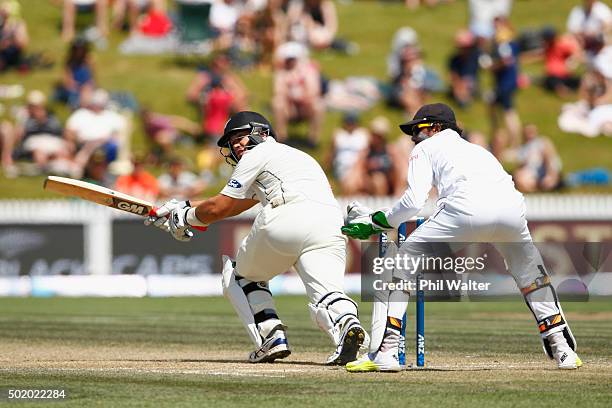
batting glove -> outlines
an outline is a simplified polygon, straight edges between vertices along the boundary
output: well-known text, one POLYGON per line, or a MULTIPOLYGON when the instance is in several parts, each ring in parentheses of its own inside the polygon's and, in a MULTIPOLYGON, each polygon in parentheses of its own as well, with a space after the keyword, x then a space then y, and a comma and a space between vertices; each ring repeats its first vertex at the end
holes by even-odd
POLYGON ((191 240, 193 233, 188 229, 189 225, 184 220, 182 227, 175 224, 173 229, 172 217, 171 215, 174 210, 183 209, 186 211, 191 207, 189 201, 179 201, 175 199, 172 199, 161 206, 151 213, 144 222, 147 226, 152 225, 164 231, 172 234, 175 239, 185 242, 191 240))
POLYGON ((180 241, 185 242, 190 241, 194 234, 190 229, 191 225, 186 221, 187 213, 191 207, 188 201, 185 201, 183 206, 178 207, 172 210, 169 216, 168 220, 170 232, 174 238, 180 241))

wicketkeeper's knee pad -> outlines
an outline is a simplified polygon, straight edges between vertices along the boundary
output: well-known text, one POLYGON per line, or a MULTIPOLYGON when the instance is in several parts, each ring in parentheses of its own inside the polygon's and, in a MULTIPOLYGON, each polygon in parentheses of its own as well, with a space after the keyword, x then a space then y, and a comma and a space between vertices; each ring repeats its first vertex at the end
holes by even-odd
POLYGON ((532 312, 537 323, 545 353, 552 359, 553 353, 548 338, 552 333, 562 332, 569 346, 575 351, 576 349, 576 342, 564 315, 556 293, 547 274, 544 273, 527 287, 520 289, 528 306, 532 312))
POLYGON ((358 307, 356 303, 342 292, 329 292, 320 298, 316 304, 308 303, 311 318, 318 327, 329 335, 336 346, 340 341, 341 333, 341 327, 347 320, 352 319, 358 320, 358 307))
POLYGON ((260 347, 262 343, 262 338, 265 338, 273 328, 282 323, 279 319, 277 315, 271 293, 266 282, 253 282, 235 274, 235 263, 230 257, 223 255, 223 263, 222 282, 224 295, 229 299, 248 332, 256 347, 260 347))

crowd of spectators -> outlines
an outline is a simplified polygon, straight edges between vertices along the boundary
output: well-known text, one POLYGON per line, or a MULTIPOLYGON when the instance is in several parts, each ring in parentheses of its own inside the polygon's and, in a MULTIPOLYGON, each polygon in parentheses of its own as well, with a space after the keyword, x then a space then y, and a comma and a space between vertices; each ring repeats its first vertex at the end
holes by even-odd
MULTIPOLYGON (((468 0, 469 23, 455 33, 446 64, 446 76, 434 70, 414 28, 400 27, 392 39, 387 60, 387 78, 372 81, 357 77, 346 80, 352 85, 338 93, 314 56, 322 51, 353 55, 359 52, 359 45, 339 36, 339 21, 334 0, 57 0, 62 9, 61 37, 67 46, 61 75, 47 93, 33 88, 26 93, 25 105, 0 122, 0 160, 4 177, 32 174, 57 174, 84 179, 154 201, 172 197, 195 198, 217 179, 220 161, 215 143, 231 113, 252 108, 253 97, 238 71, 255 68, 272 77, 272 95, 267 105, 279 140, 310 150, 324 146, 323 127, 329 109, 343 110, 341 122, 334 131, 326 163, 342 194, 399 195, 406 189, 407 163, 413 143, 382 115, 365 122, 366 110, 382 95, 388 104, 410 118, 420 106, 447 95, 462 110, 482 102, 486 103, 490 126, 487 132, 466 128, 463 138, 491 150, 499 160, 513 167, 516 186, 524 192, 549 191, 563 187, 562 163, 551 138, 541 135, 536 124, 522 125, 515 97, 525 85, 539 84, 565 102, 558 123, 562 130, 587 136, 612 135, 612 11, 603 1, 579 0, 568 17, 566 31, 547 25, 537 32, 536 46, 525 46, 524 34, 515 30, 511 20, 512 0, 468 0), (110 30, 124 31, 128 40, 174 38, 181 42, 203 41, 206 57, 184 92, 186 101, 195 107, 197 120, 151 109, 149 101, 132 101, 125 91, 108 92, 99 80, 96 53, 106 45, 110 30), (147 152, 133 152, 131 138, 134 127, 140 126, 146 138, 147 152), (521 71, 521 64, 542 61, 541 77, 529 79, 521 71), (180 158, 180 148, 198 145, 193 164, 180 158), (51 109, 61 103, 70 111, 64 123, 51 109), (93 28, 78 27, 81 13, 93 16, 93 28), (305 135, 295 134, 305 128, 305 135)), ((25 68, 30 42, 27 25, 21 15, 22 0, 0 0, 0 71, 25 68)), ((407 9, 438 6, 453 0, 404 0, 407 9)))
POLYGON ((578 101, 564 105, 558 121, 559 126, 563 131, 577 133, 587 137, 596 137, 600 135, 612 136, 612 11, 604 2, 592 0, 584 0, 582 5, 573 8, 568 19, 567 28, 573 38, 578 44, 586 70, 582 76, 578 89, 578 101))

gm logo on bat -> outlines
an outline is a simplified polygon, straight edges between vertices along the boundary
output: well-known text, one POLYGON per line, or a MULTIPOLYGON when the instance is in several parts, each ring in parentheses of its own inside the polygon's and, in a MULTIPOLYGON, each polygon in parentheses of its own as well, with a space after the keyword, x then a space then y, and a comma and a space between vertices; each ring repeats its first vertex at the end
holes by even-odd
POLYGON ((134 203, 123 201, 119 201, 116 203, 116 207, 121 210, 132 213, 140 215, 142 215, 147 211, 145 207, 134 203))

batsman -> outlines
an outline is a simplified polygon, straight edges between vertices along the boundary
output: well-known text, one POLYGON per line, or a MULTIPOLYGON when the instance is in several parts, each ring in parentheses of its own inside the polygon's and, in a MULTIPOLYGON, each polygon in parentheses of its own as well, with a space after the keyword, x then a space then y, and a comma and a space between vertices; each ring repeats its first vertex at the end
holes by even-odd
POLYGON ((189 241, 193 235, 191 228, 204 226, 241 213, 259 203, 262 207, 255 219, 249 234, 243 240, 234 259, 223 256, 222 286, 224 294, 228 298, 244 325, 255 347, 248 359, 251 363, 272 362, 290 355, 285 326, 279 317, 268 284, 269 280, 291 268, 295 269, 303 282, 310 302, 308 306, 312 320, 333 340, 335 350, 325 362, 330 365, 343 365, 356 359, 359 348, 370 340, 359 321, 357 304, 344 293, 343 287, 346 259, 346 237, 339 231, 343 223, 343 213, 334 197, 324 172, 315 160, 305 153, 276 141, 273 128, 266 118, 256 112, 244 111, 234 114, 225 125, 224 132, 218 143, 221 153, 234 170, 229 181, 219 194, 200 202, 170 200, 158 209, 146 222, 169 232, 179 241, 189 241))
MULTIPOLYGON (((424 205, 432 186, 437 189, 439 196, 434 214, 410 235, 399 251, 417 256, 424 243, 454 243, 491 242, 505 259, 507 266, 523 296, 537 323, 544 350, 548 357, 555 360, 559 369, 575 369, 583 364, 576 353, 576 342, 562 310, 539 251, 532 242, 525 215, 526 208, 523 195, 515 189, 513 181, 494 156, 485 149, 463 139, 452 109, 445 104, 435 103, 421 107, 412 120, 399 126, 401 130, 410 136, 416 145, 411 154, 408 166, 408 188, 400 199, 389 209, 375 211, 356 202, 349 204, 346 224, 341 230, 349 237, 366 240, 372 235, 397 228, 400 224, 416 215, 424 205)), ((408 302, 408 294, 401 291, 387 291, 379 295, 383 300, 374 303, 370 350, 368 354, 346 366, 347 371, 399 371, 398 353, 400 324, 408 302)))

